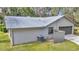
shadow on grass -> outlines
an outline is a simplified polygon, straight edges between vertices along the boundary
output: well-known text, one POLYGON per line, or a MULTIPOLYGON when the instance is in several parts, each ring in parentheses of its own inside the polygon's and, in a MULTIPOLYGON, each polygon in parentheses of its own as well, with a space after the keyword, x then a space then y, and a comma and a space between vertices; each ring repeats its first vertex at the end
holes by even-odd
POLYGON ((0 43, 4 43, 11 42, 9 40, 0 40, 0 43))
POLYGON ((26 46, 31 46, 43 43, 43 42, 38 41, 35 41, 31 42, 25 43, 17 44, 13 45, 16 46, 20 46, 20 45, 24 46, 28 45, 26 46))

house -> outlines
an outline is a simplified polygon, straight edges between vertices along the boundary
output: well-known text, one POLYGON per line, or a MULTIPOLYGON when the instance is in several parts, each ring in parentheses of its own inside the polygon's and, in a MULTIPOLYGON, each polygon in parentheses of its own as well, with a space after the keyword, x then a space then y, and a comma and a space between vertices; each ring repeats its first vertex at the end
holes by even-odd
POLYGON ((9 34, 11 42, 12 45, 17 44, 26 43, 30 42, 35 41, 37 40, 37 36, 41 35, 47 38, 53 38, 53 32, 56 30, 61 30, 65 31, 65 35, 69 34, 73 34, 74 29, 74 25, 72 21, 71 20, 73 19, 68 18, 63 15, 58 15, 58 16, 44 17, 31 17, 27 16, 27 17, 13 16, 6 16, 5 19, 6 28, 8 29, 9 34))

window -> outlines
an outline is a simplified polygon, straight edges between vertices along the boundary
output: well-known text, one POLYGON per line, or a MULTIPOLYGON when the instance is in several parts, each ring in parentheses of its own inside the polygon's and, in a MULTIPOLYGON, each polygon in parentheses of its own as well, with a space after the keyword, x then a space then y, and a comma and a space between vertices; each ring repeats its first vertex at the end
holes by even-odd
POLYGON ((49 27, 48 30, 48 34, 53 34, 53 27, 49 27))

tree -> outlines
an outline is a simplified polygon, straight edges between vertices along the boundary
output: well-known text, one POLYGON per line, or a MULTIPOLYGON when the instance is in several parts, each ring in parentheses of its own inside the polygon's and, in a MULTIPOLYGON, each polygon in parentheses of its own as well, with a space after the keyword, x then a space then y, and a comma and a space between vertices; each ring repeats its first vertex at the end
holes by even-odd
POLYGON ((8 8, 3 8, 3 12, 5 15, 16 16, 35 16, 34 11, 29 7, 26 8, 22 7, 12 7, 8 8))
POLYGON ((32 9, 35 13, 35 15, 39 17, 52 16, 51 11, 51 7, 32 7, 32 9))

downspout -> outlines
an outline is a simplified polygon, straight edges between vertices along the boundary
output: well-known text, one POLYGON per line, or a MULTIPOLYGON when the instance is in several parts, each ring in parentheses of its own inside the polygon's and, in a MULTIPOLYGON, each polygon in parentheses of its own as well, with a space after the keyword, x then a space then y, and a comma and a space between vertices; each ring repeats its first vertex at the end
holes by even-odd
POLYGON ((73 14, 73 25, 74 23, 72 30, 72 34, 74 34, 74 29, 75 23, 74 16, 74 12, 73 14))

